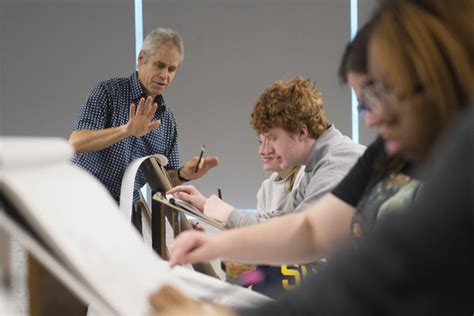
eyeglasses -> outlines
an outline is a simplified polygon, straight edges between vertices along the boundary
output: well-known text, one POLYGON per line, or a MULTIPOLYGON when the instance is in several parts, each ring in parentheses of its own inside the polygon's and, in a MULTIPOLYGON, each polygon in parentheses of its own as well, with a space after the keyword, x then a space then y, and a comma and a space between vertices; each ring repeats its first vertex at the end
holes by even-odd
POLYGON ((361 99, 364 101, 359 101, 357 108, 362 117, 365 113, 378 114, 382 107, 387 107, 394 104, 400 103, 414 96, 424 92, 424 87, 420 84, 416 85, 412 92, 406 92, 394 90, 390 90, 384 87, 384 86, 381 82, 373 81, 363 87, 361 91, 361 99))
POLYGON ((370 114, 371 110, 371 107, 367 105, 367 103, 365 101, 359 100, 357 107, 357 110, 360 116, 363 117, 368 111, 370 114))

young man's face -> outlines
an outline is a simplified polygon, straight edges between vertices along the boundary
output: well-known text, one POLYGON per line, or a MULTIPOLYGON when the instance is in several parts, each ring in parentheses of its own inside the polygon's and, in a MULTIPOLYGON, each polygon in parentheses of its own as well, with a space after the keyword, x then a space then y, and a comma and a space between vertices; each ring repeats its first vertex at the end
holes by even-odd
POLYGON ((173 80, 180 62, 180 54, 177 48, 171 43, 163 43, 153 54, 146 56, 141 52, 138 59, 138 76, 141 83, 144 87, 148 95, 154 97, 163 93, 173 80))
POLYGON ((265 137, 266 136, 260 135, 259 138, 259 146, 258 153, 262 161, 262 166, 264 171, 267 171, 278 172, 282 170, 279 165, 276 158, 274 150, 268 146, 268 143, 265 137))
POLYGON ((267 132, 261 135, 260 140, 261 140, 261 144, 259 148, 259 152, 264 152, 267 156, 272 157, 271 164, 277 165, 282 169, 290 168, 296 165, 300 165, 305 164, 308 154, 306 147, 298 135, 290 133, 279 127, 273 127, 267 132))

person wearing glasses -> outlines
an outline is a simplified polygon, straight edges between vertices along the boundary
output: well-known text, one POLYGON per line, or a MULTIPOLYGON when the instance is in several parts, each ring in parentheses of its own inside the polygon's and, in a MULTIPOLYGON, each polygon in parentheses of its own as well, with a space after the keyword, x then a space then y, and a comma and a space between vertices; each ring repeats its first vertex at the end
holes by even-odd
MULTIPOLYGON (((261 263, 270 265, 314 261, 308 258, 320 259, 324 257, 339 243, 352 239, 355 245, 369 232, 373 230, 378 219, 391 212, 396 211, 412 203, 421 187, 421 182, 414 177, 414 164, 403 159, 399 155, 389 156, 385 150, 385 141, 379 136, 367 149, 350 171, 334 189, 306 211, 298 214, 292 214, 293 219, 286 216, 280 220, 273 220, 269 223, 248 228, 243 234, 238 230, 219 235, 219 240, 214 240, 214 237, 197 234, 185 234, 175 241, 171 258, 172 264, 180 264, 190 261, 201 261, 208 257, 215 257, 252 263, 261 263), (259 237, 254 246, 236 251, 231 244, 239 243, 252 234, 259 237), (196 244, 200 245, 196 250, 190 250, 196 244), (298 244, 302 247, 294 248, 291 244, 298 244), (293 257, 303 255, 304 257, 297 259, 293 257)), ((370 88, 372 80, 368 74, 366 52, 372 26, 368 23, 348 45, 342 59, 339 74, 342 80, 348 83, 354 88, 359 101, 358 109, 368 127, 376 127, 379 122, 378 114, 368 110, 363 92, 370 88)))
MULTIPOLYGON (((278 198, 274 201, 266 201, 265 207, 257 212, 248 212, 238 209, 213 195, 206 199, 194 186, 177 186, 167 192, 192 204, 206 215, 214 218, 230 228, 255 225, 289 213, 297 213, 305 210, 332 190, 353 166, 365 150, 364 146, 353 143, 351 139, 344 135, 327 119, 321 94, 310 80, 299 76, 288 80, 278 80, 263 90, 258 98, 251 115, 251 125, 260 137, 261 144, 260 149, 267 157, 273 157, 276 165, 287 172, 297 165, 305 165, 304 173, 297 187, 282 199, 278 198)), ((305 278, 320 270, 326 264, 320 262, 303 265, 293 265, 289 262, 280 266, 258 266, 265 276, 264 281, 253 288, 273 297, 278 292, 292 290, 301 284, 305 278)))
MULTIPOLYGON (((372 20, 368 49, 369 80, 360 90, 361 110, 370 116, 379 136, 375 144, 382 148, 387 160, 374 160, 368 165, 371 146, 338 187, 305 212, 271 220, 263 224, 229 231, 215 237, 194 233, 182 234, 173 245, 171 264, 195 262, 218 257, 247 262, 284 263, 313 261, 352 237, 359 241, 356 249, 330 263, 327 271, 278 301, 254 310, 238 311, 214 309, 215 315, 286 315, 290 314, 355 315, 413 314, 422 315, 468 314, 473 312, 472 234, 472 130, 474 87, 474 56, 473 25, 474 1, 458 0, 455 6, 445 0, 400 0, 383 3, 372 20), (462 129, 465 133, 444 150, 443 163, 432 165, 427 174, 430 179, 422 189, 412 208, 400 205, 401 199, 410 202, 420 187, 402 170, 407 161, 418 168, 429 166, 431 160, 439 156, 435 149, 440 136, 456 127, 455 118, 465 112, 462 129), (367 217, 368 204, 379 200, 379 192, 388 192, 397 186, 401 188, 380 204, 379 210, 367 217), (363 179, 364 168, 371 170, 373 175, 360 184, 353 179, 363 179), (345 190, 351 193, 345 201, 340 193, 345 190), (381 168, 395 168, 388 172, 380 172, 381 168)), ((167 304, 154 304, 162 311, 167 304)))
POLYGON ((325 256, 338 245, 352 239, 357 244, 374 230, 378 221, 389 213, 398 212, 412 203, 420 189, 420 183, 412 177, 413 168, 420 168, 427 161, 440 134, 450 127, 454 117, 462 110, 474 95, 473 56, 470 20, 466 18, 466 12, 471 12, 471 2, 460 1, 460 7, 446 8, 442 1, 433 0, 425 2, 400 1, 384 5, 373 21, 368 48, 370 82, 361 91, 361 98, 365 103, 364 111, 372 116, 371 126, 377 129, 379 137, 374 145, 369 147, 349 173, 334 190, 304 212, 275 219, 259 225, 236 229, 214 236, 193 232, 181 234, 174 243, 170 260, 172 265, 211 260, 217 257, 251 263, 277 264, 310 262, 325 256))

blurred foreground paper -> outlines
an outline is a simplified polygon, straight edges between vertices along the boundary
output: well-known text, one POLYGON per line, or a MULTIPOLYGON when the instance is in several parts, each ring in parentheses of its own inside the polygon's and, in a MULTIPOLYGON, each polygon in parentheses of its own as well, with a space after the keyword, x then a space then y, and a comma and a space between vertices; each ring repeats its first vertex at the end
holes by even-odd
POLYGON ((168 263, 157 256, 153 250, 146 246, 138 233, 120 212, 117 204, 102 184, 87 172, 71 164, 72 150, 66 140, 50 138, 27 138, 5 137, 0 139, 2 158, 0 169, 0 197, 3 205, 0 214, 0 225, 9 233, 16 236, 31 253, 83 301, 94 306, 101 314, 144 315, 149 309, 148 297, 165 283, 169 283, 190 297, 211 299, 222 304, 236 307, 250 306, 266 302, 268 298, 259 294, 180 267, 170 269, 168 263))

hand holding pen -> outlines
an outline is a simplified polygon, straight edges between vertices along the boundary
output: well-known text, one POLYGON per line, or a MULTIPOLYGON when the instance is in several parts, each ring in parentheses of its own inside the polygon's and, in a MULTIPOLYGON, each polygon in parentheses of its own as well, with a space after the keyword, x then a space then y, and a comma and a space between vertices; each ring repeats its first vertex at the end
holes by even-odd
POLYGON ((194 172, 195 173, 197 173, 199 168, 199 166, 201 162, 203 155, 205 151, 205 145, 204 143, 201 147, 201 150, 198 161, 195 167, 194 172))
POLYGON ((219 164, 219 160, 217 156, 212 156, 204 157, 205 146, 203 144, 199 157, 197 156, 193 157, 193 158, 186 162, 186 164, 181 167, 179 171, 179 175, 183 178, 189 180, 194 180, 199 178, 203 176, 212 168, 219 164))

